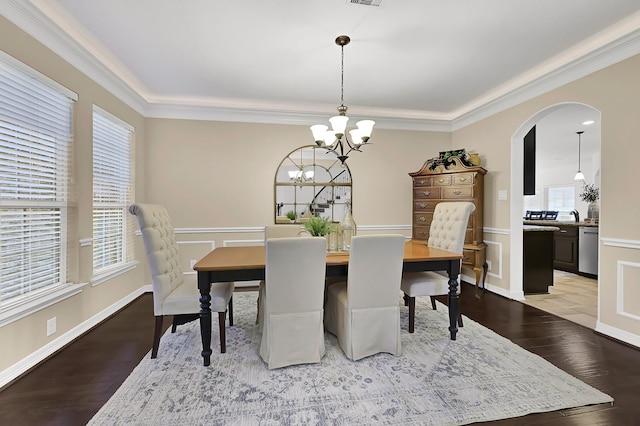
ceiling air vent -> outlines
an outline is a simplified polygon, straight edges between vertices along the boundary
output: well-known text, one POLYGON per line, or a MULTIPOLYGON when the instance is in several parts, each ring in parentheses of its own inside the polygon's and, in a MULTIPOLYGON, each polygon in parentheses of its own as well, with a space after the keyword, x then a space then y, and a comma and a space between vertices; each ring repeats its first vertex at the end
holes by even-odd
POLYGON ((381 6, 382 0, 346 0, 347 5, 348 4, 355 5, 359 5, 370 6, 379 7, 381 6))

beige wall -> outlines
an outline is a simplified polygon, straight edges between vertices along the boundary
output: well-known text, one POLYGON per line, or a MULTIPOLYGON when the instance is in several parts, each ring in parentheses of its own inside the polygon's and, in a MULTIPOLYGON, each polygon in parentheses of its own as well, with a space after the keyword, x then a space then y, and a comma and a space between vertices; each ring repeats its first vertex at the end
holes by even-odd
MULTIPOLYGON (((293 149, 314 143, 308 126, 298 126, 182 120, 148 119, 146 123, 147 129, 146 175, 147 201, 163 203, 170 209, 176 228, 227 227, 261 227, 274 221, 274 177, 280 163, 293 149)), ((450 133, 405 131, 376 129, 374 133, 374 143, 364 147, 362 153, 351 152, 348 162, 353 179, 353 214, 358 225, 409 225, 411 221, 411 180, 408 173, 419 169, 425 161, 450 145, 450 133)))
MULTIPOLYGON (((274 177, 281 161, 296 148, 314 143, 308 126, 238 123, 188 120, 148 119, 146 123, 147 139, 145 184, 147 189, 145 201, 164 204, 171 212, 184 264, 188 267, 189 261, 199 259, 215 247, 261 243, 264 237, 262 227, 274 223, 274 177)), ((424 132, 375 129, 374 136, 375 143, 364 147, 362 153, 352 152, 348 160, 353 182, 353 214, 361 233, 376 232, 395 232, 411 236, 411 179, 408 173, 419 169, 427 159, 450 146, 450 134, 446 132, 424 132)))
POLYGON ((637 122, 640 116, 640 56, 636 56, 617 64, 454 132, 452 138, 453 145, 476 149, 483 154, 488 172, 485 183, 485 227, 498 232, 485 232, 485 238, 489 244, 489 260, 497 254, 496 246, 502 250, 503 258, 492 258, 503 266, 501 280, 494 274, 489 277, 495 291, 505 294, 513 294, 514 289, 522 289, 521 270, 511 270, 511 266, 518 264, 510 255, 521 256, 521 247, 511 246, 517 233, 521 233, 521 208, 513 210, 511 206, 523 200, 512 197, 521 186, 521 180, 510 190, 513 170, 521 170, 521 158, 511 159, 514 144, 519 144, 524 133, 552 106, 566 102, 575 102, 588 105, 600 111, 602 120, 601 147, 602 151, 601 164, 599 310, 597 330, 640 347, 640 299, 632 297, 638 294, 640 270, 640 227, 637 222, 640 200, 635 194, 635 184, 638 174, 635 158, 640 152, 637 122), (509 201, 497 201, 497 192, 501 189, 509 189, 509 201))
MULTIPOLYGON (((420 169, 425 160, 448 148, 464 148, 480 153, 486 170, 485 232, 492 269, 488 279, 490 289, 507 294, 522 284, 511 277, 512 252, 521 253, 511 248, 513 230, 519 231, 518 224, 511 219, 512 137, 539 112, 559 102, 582 102, 602 111, 602 169, 600 247, 600 331, 640 346, 640 321, 637 295, 640 258, 640 228, 636 223, 640 201, 630 193, 637 172, 634 160, 638 152, 637 122, 640 115, 640 55, 452 133, 407 131, 375 129, 372 146, 366 146, 363 153, 352 153, 349 162, 354 183, 353 212, 358 225, 371 231, 398 226, 407 234, 411 221, 411 181, 407 173, 420 169), (497 201, 497 192, 502 189, 509 191, 509 201, 497 201), (621 308, 616 304, 624 292, 621 308)), ((261 227, 273 221, 273 180, 276 168, 283 157, 297 147, 312 143, 308 126, 272 125, 189 120, 145 119, 12 24, 0 17, 0 48, 79 94, 75 116, 78 211, 77 238, 91 238, 91 108, 94 103, 134 126, 136 130, 136 200, 163 203, 170 209, 182 246, 183 262, 198 258, 213 246, 249 243, 262 240, 261 227)), ((62 333, 72 329, 150 282, 141 242, 138 238, 137 256, 141 264, 134 270, 95 287, 86 286, 80 294, 0 328, 0 372, 48 344, 62 333), (58 333, 45 338, 46 320, 54 316, 58 317, 58 333)), ((76 246, 78 261, 72 275, 82 282, 88 282, 91 275, 91 247, 82 247, 76 246)))
MULTIPOLYGON (((73 176, 77 189, 77 209, 78 223, 71 232, 75 239, 72 243, 71 252, 77 260, 73 261, 70 275, 75 282, 89 283, 92 272, 92 246, 80 247, 79 239, 92 238, 92 109, 95 104, 135 127, 136 139, 136 155, 138 159, 144 158, 144 118, 130 108, 5 19, 0 16, 0 49, 78 94, 74 115, 75 152, 73 176)), ((133 292, 138 291, 145 282, 146 261, 132 271, 94 287, 86 284, 81 293, 0 328, 0 372, 40 349, 133 292), (46 338, 46 320, 57 317, 57 332, 46 338)), ((144 193, 144 179, 138 179, 135 190, 139 193, 144 193)), ((144 176, 144 164, 139 160, 136 165, 138 176, 144 176)))

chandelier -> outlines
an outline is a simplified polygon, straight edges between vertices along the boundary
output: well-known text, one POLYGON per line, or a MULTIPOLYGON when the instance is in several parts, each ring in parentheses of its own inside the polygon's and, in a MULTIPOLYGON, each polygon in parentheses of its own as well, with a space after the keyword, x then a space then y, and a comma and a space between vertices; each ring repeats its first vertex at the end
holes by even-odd
POLYGON ((356 122, 356 128, 349 131, 349 135, 345 133, 347 125, 349 119, 346 115, 348 107, 344 105, 344 46, 350 43, 350 38, 344 34, 336 38, 335 43, 341 47, 341 99, 340 106, 337 107, 338 115, 329 119, 332 128, 330 129, 325 125, 319 124, 310 127, 315 141, 318 146, 324 147, 335 151, 343 165, 348 158, 348 154, 352 151, 361 151, 360 147, 368 142, 375 124, 374 120, 363 120, 356 122))
POLYGON ((313 170, 309 170, 305 171, 301 168, 300 168, 296 170, 292 170, 288 171, 288 173, 290 180, 297 182, 305 182, 312 181, 314 176, 314 172, 313 170))

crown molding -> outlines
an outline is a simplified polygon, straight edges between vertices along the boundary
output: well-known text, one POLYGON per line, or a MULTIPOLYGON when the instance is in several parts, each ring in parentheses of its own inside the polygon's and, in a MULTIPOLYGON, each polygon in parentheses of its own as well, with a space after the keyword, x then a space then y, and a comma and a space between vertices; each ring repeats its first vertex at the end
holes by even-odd
POLYGON ((98 60, 95 54, 84 47, 64 31, 30 1, 10 0, 1 0, 0 5, 0 14, 5 17, 69 63, 85 74, 144 117, 148 103, 145 98, 98 60))
POLYGON ((468 107, 468 111, 460 112, 451 122, 452 130, 457 130, 502 111, 590 74, 622 61, 640 53, 640 28, 632 32, 546 72, 528 81, 505 90, 499 95, 494 95, 493 99, 488 99, 484 102, 478 101, 474 107, 468 107))
MULTIPOLYGON (((301 125, 309 125, 326 120, 333 106, 324 110, 324 106, 305 104, 279 104, 244 100, 214 99, 162 98, 149 95, 139 82, 133 82, 132 77, 122 77, 113 72, 113 68, 98 59, 100 55, 87 49, 62 29, 34 3, 41 3, 40 7, 46 8, 46 3, 36 1, 4 0, 0 5, 2 14, 37 40, 84 73, 144 117, 301 125)), ((350 106, 353 118, 371 118, 376 120, 376 127, 388 129, 449 132, 457 130, 547 92, 582 77, 640 53, 640 13, 636 13, 623 21, 564 52, 546 63, 508 82, 454 111, 447 113, 360 107, 350 106)))

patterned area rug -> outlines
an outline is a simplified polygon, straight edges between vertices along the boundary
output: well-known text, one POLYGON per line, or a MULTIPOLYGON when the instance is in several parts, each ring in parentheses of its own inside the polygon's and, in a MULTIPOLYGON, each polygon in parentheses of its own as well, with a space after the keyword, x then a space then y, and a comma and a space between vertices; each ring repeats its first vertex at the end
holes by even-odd
POLYGON ((466 317, 455 341, 449 340, 447 308, 441 305, 433 312, 426 297, 416 301, 416 332, 410 336, 407 331, 407 308, 402 308, 402 356, 378 354, 353 363, 346 358, 333 335, 325 333, 327 353, 321 363, 288 367, 269 371, 259 355, 261 333, 255 324, 256 293, 235 293, 234 298, 235 325, 227 329, 227 354, 220 354, 214 326, 211 367, 202 366, 199 324, 195 322, 179 327, 175 334, 168 333, 162 338, 158 358, 153 360, 146 356, 108 402, 91 420, 90 425, 134 424, 139 425, 394 425, 459 425, 614 401, 611 397, 593 388, 466 317))

